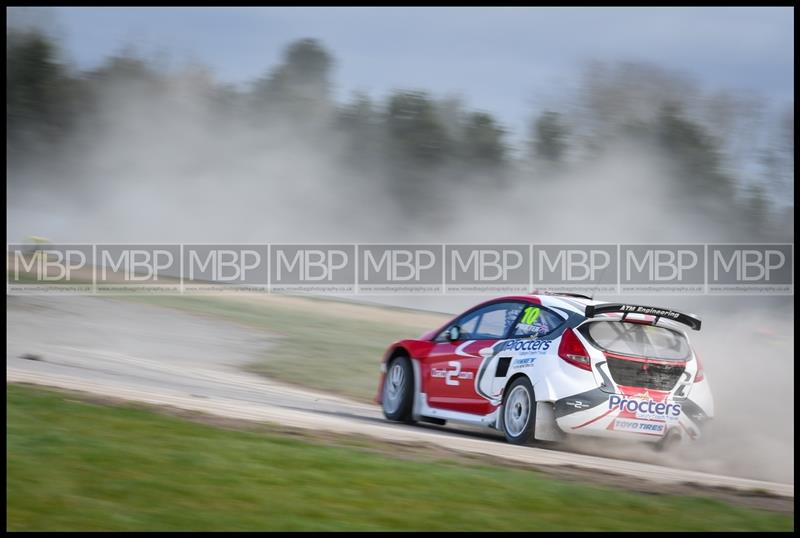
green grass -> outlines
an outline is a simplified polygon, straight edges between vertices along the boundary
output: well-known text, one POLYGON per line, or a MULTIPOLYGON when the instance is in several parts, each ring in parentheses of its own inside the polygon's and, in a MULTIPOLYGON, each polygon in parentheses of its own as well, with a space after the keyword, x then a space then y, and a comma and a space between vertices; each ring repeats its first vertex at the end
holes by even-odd
POLYGON ((148 296, 131 296, 124 299, 173 308, 239 323, 278 336, 274 343, 249 369, 272 378, 337 394, 363 401, 372 401, 378 388, 380 360, 389 344, 401 338, 413 338, 434 327, 413 327, 345 318, 326 313, 336 302, 317 299, 319 307, 314 311, 267 303, 252 303, 216 297, 148 296))
POLYGON ((7 384, 7 530, 579 530, 793 530, 792 516, 739 508, 706 498, 644 495, 557 481, 528 470, 428 461, 406 461, 354 448, 332 447, 273 434, 228 430, 166 416, 130 406, 107 406, 88 403, 68 394, 7 384))

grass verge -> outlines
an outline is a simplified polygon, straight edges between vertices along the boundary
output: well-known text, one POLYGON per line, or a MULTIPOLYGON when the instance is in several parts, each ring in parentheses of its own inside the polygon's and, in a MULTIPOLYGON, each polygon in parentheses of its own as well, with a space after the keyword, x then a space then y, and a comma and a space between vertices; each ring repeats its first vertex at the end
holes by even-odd
POLYGON ((441 461, 406 461, 353 448, 332 447, 273 434, 223 429, 165 416, 130 406, 102 406, 56 391, 7 384, 7 530, 793 530, 792 516, 739 508, 706 498, 639 494, 552 480, 532 471, 441 461))

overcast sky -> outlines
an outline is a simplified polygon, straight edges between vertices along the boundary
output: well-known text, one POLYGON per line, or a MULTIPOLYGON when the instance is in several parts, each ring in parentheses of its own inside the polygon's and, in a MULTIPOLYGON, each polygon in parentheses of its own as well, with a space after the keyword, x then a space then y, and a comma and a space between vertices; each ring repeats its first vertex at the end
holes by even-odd
POLYGON ((220 80, 239 83, 257 78, 279 61, 283 48, 295 38, 318 37, 337 58, 334 76, 337 98, 345 98, 354 90, 363 90, 380 99, 391 88, 424 88, 441 95, 458 93, 470 107, 492 111, 518 135, 530 113, 554 101, 576 84, 581 63, 592 59, 648 61, 690 75, 705 88, 752 91, 776 104, 793 103, 794 8, 400 8, 56 8, 25 15, 22 8, 11 8, 8 21, 33 18, 42 21, 62 39, 70 57, 82 68, 97 66, 107 55, 128 46, 147 56, 166 51, 173 66, 193 60, 209 65, 220 80))

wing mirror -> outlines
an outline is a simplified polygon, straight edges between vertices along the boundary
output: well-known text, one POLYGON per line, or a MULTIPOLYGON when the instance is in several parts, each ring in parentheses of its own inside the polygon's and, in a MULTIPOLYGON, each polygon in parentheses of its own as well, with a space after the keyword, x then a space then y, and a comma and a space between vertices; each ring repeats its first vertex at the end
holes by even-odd
POLYGON ((494 351, 493 347, 486 347, 479 350, 479 352, 480 356, 484 358, 488 358, 494 355, 494 351))
POLYGON ((447 333, 447 337, 449 341, 455 341, 460 339, 461 335, 461 331, 460 326, 454 325, 448 329, 447 333))

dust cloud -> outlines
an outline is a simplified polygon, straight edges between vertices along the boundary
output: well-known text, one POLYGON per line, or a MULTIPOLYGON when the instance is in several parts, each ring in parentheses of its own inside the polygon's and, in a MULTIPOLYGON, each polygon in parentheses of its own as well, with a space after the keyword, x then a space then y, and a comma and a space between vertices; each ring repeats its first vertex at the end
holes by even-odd
MULTIPOLYGON (((707 423, 700 439, 684 443, 663 452, 643 443, 639 445, 575 436, 565 442, 566 447, 580 452, 634 460, 729 476, 736 476, 785 483, 794 483, 794 345, 792 306, 782 305, 771 308, 751 307, 741 300, 735 311, 726 314, 719 310, 706 317, 702 331, 690 335, 695 351, 699 355, 714 397, 715 418, 707 423)), ((646 304, 672 304, 668 297, 646 304)))

